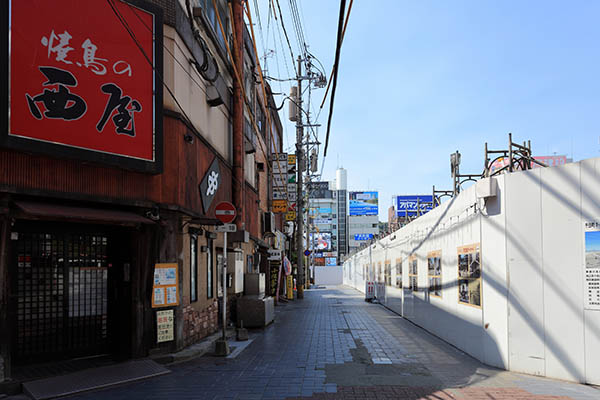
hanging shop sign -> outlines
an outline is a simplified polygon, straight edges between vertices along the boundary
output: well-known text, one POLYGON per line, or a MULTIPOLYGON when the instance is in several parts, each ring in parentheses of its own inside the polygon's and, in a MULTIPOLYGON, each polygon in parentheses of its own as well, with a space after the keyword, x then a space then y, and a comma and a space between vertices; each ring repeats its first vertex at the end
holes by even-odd
POLYGON ((157 320, 157 343, 165 342, 174 340, 174 313, 172 309, 170 310, 162 310, 156 312, 157 320))
POLYGON ((80 0, 10 0, 10 20, 4 31, 8 45, 5 67, 9 72, 10 93, 1 100, 10 117, 0 134, 0 144, 7 147, 59 156, 65 156, 157 174, 162 171, 162 86, 159 78, 162 74, 162 9, 146 2, 136 2, 135 6, 122 1, 88 0, 83 7, 80 0), (8 25, 12 32, 8 36, 8 25))
POLYGON ((584 224, 585 246, 585 270, 584 277, 585 281, 584 288, 584 295, 585 301, 584 308, 588 310, 600 310, 600 221, 589 221, 584 224))
POLYGON ((272 211, 275 213, 286 213, 288 208, 288 202, 285 200, 273 200, 272 203, 272 211))
POLYGON ((177 273, 178 263, 158 263, 160 264, 155 264, 152 303, 152 308, 175 306, 179 304, 178 285, 178 271, 177 273))
POLYGON ((221 176, 218 159, 216 157, 212 163, 209 168, 206 172, 200 184, 199 185, 199 189, 204 211, 206 215, 215 197, 220 185, 221 181, 221 176))
POLYGON ((296 211, 291 210, 286 213, 286 221, 295 221, 297 217, 296 211))

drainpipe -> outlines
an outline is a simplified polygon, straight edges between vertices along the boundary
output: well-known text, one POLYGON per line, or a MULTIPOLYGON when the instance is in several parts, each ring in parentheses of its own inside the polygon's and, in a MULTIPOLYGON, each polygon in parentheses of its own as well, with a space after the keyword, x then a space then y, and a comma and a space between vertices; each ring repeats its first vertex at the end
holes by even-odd
MULTIPOLYGON (((236 224, 239 231, 245 229, 244 184, 245 180, 244 175, 244 135, 243 131, 244 113, 243 111, 244 103, 242 90, 236 78, 233 82, 233 105, 232 109, 233 131, 233 159, 232 200, 237 212, 236 224)), ((232 0, 233 28, 235 30, 233 52, 234 61, 240 72, 242 83, 244 79, 244 63, 243 53, 244 49, 243 40, 243 29, 244 25, 242 4, 241 0, 232 0)))

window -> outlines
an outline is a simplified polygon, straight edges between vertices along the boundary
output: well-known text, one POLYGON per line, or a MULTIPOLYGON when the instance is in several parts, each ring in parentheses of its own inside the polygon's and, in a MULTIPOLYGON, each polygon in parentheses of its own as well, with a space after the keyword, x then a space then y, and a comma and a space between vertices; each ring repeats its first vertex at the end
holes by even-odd
POLYGON ((213 298, 214 295, 213 290, 213 271, 214 267, 212 247, 212 240, 208 238, 207 243, 207 299, 213 298))
POLYGON ((436 251, 428 252, 428 268, 429 290, 429 295, 437 297, 442 297, 442 281, 441 258, 441 250, 436 251))
POLYGON ((385 283, 387 286, 391 286, 391 262, 390 260, 386 260, 385 263, 385 273, 384 280, 385 278, 385 283))
MULTIPOLYGON (((220 46, 224 49, 226 48, 225 43, 225 39, 222 35, 217 16, 216 11, 214 7, 213 0, 196 0, 197 4, 203 9, 206 19, 211 26, 218 40, 220 46)), ((229 14, 227 10, 227 6, 223 0, 217 0, 216 2, 219 16, 223 25, 223 29, 227 35, 229 32, 229 28, 228 24, 229 18, 229 14)))
POLYGON ((396 287, 398 288, 402 288, 402 260, 398 258, 399 259, 396 259, 395 269, 396 271, 396 287))
POLYGON ((417 256, 412 254, 409 258, 409 289, 413 292, 417 292, 418 290, 418 263, 417 256))
POLYGON ((197 252, 198 240, 196 235, 190 235, 190 302, 197 302, 197 279, 198 275, 197 264, 197 252))
POLYGON ((458 255, 458 287, 459 285, 458 299, 459 303, 467 304, 477 307, 481 307, 481 276, 480 253, 480 245, 479 243, 470 245, 458 247, 457 251, 458 255))

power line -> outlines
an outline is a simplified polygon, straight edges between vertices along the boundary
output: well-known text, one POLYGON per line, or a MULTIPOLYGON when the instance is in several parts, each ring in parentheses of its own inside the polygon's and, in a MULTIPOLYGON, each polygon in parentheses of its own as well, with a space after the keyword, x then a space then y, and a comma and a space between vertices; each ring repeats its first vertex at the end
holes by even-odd
POLYGON ((284 33, 290 53, 292 61, 292 65, 294 65, 294 61, 295 59, 293 52, 285 26, 283 18, 283 16, 279 2, 279 0, 276 0, 276 2, 280 17, 280 23, 284 33))
POLYGON ((330 132, 332 115, 333 115, 334 103, 337 81, 339 66, 339 60, 341 48, 342 40, 342 33, 344 17, 346 0, 341 0, 340 4, 340 8, 338 24, 337 42, 336 49, 333 78, 332 91, 330 102, 330 106, 327 126, 326 137, 324 152, 324 156, 326 156, 327 152, 330 132))

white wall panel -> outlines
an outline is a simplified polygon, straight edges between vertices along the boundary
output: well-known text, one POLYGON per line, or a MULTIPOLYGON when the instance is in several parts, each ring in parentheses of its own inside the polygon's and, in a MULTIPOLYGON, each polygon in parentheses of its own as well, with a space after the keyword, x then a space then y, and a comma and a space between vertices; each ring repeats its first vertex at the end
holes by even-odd
MULTIPOLYGON (((582 210, 582 224, 587 221, 600 221, 600 179, 600 158, 586 160, 581 162, 581 176, 582 188, 581 192, 582 210)), ((584 332, 585 340, 585 367, 586 383, 600 385, 600 310, 584 310, 584 314, 585 328, 584 332)), ((583 262, 581 268, 586 268, 583 262)))
POLYGON ((544 312, 542 236, 541 189, 540 181, 541 168, 506 176, 506 241, 509 283, 508 314, 509 328, 509 360, 510 370, 545 376, 544 312))
POLYGON ((483 313, 483 331, 484 363, 501 368, 508 368, 508 323, 506 315, 508 304, 508 297, 506 263, 506 244, 505 239, 506 235, 505 184, 504 175, 496 178, 497 188, 497 196, 487 200, 481 222, 482 288, 483 292, 482 297, 485 302, 483 313))
POLYGON ((568 164, 558 167, 541 169, 542 195, 542 235, 544 282, 544 302, 546 365, 546 376, 562 379, 584 381, 583 286, 582 265, 583 261, 580 180, 580 164, 568 164))
POLYGON ((473 207, 477 202, 473 187, 395 232, 395 240, 383 239, 370 252, 366 249, 353 256, 353 272, 346 280, 360 290, 364 290, 363 264, 370 263, 375 267, 389 258, 393 267, 398 256, 403 259, 403 291, 392 288, 387 289, 386 305, 398 312, 400 307, 403 316, 489 365, 562 379, 600 384, 600 311, 583 310, 584 244, 583 221, 600 221, 600 158, 564 166, 516 172, 497 177, 498 195, 477 210, 473 207), (480 242, 482 277, 482 309, 458 303, 458 266, 457 247, 480 242), (442 250, 442 298, 428 296, 427 252, 434 250, 442 250), (414 294, 409 291, 408 256, 414 253, 418 256, 420 292, 414 294))

